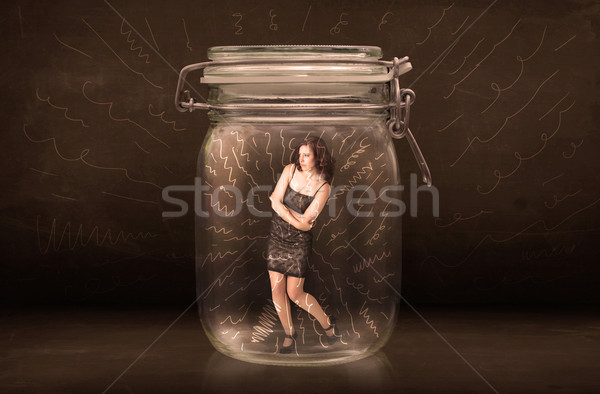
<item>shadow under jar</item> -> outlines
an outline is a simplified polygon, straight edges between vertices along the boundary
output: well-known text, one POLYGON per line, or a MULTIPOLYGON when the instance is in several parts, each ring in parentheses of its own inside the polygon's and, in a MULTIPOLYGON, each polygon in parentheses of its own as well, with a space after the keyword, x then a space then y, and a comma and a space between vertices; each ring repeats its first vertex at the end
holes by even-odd
POLYGON ((205 332, 216 349, 230 357, 256 363, 278 365, 324 365, 352 361, 372 355, 384 345, 394 329, 400 296, 402 231, 400 221, 405 205, 401 202, 399 169, 392 138, 407 137, 428 184, 430 180, 428 169, 408 127, 408 114, 415 93, 399 88, 399 77, 412 68, 407 58, 382 61, 379 47, 346 46, 226 46, 208 49, 209 62, 190 65, 182 69, 176 95, 176 107, 182 111, 208 109, 210 125, 198 157, 197 167, 201 196, 196 198, 196 273, 198 309, 205 332), (336 161, 329 199, 311 231, 312 245, 304 289, 314 296, 326 314, 337 317, 338 340, 332 345, 328 343, 324 330, 314 317, 292 303, 292 319, 298 336, 289 355, 279 353, 284 337, 284 331, 274 306, 267 267, 267 242, 273 213, 269 197, 284 167, 290 163, 293 148, 310 136, 321 137, 336 161), (186 75, 201 68, 209 91, 207 102, 199 102, 187 89, 186 75))

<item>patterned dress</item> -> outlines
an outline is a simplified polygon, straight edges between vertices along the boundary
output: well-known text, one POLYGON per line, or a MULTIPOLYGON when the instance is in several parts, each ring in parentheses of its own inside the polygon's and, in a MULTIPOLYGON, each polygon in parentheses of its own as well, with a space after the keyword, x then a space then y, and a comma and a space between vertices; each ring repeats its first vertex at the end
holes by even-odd
MULTIPOLYGON (((278 272, 282 274, 301 278, 305 277, 312 248, 312 235, 311 231, 303 231, 286 222, 276 213, 274 213, 269 234, 267 249, 267 264, 268 270, 278 272)), ((284 196, 283 203, 290 209, 303 215, 312 202, 316 194, 326 182, 317 189, 317 191, 312 197, 295 191, 288 185, 284 196)))

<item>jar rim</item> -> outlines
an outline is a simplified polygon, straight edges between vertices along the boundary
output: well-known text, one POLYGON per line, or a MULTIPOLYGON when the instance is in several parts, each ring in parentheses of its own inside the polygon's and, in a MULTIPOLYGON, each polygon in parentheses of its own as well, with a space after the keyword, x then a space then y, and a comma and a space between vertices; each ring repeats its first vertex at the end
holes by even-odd
POLYGON ((307 58, 316 56, 321 57, 330 57, 341 60, 362 59, 379 59, 383 56, 381 48, 376 46, 336 45, 246 45, 244 46, 218 46, 210 47, 207 51, 208 58, 215 61, 253 59, 284 58, 307 58))
MULTIPOLYGON (((379 60, 382 56, 382 49, 376 46, 337 45, 249 45, 247 46, 216 46, 208 49, 208 57, 213 61, 206 63, 202 83, 217 84, 308 83, 386 83, 394 77, 394 71, 391 67, 392 63, 379 60)), ((404 57, 401 69, 396 70, 396 75, 409 71, 411 66, 404 57)))

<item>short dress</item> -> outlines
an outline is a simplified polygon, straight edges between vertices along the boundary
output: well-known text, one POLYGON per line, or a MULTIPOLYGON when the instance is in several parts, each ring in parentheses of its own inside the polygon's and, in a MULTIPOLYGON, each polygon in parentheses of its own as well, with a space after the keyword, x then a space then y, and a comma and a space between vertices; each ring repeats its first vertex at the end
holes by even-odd
MULTIPOLYGON (((268 270, 278 272, 282 274, 301 278, 305 277, 312 248, 312 235, 311 231, 303 231, 286 222, 276 213, 274 213, 269 234, 267 246, 267 266, 268 270)), ((326 182, 324 182, 313 196, 309 196, 295 191, 288 185, 284 196, 283 203, 289 208, 303 215, 312 202, 316 194, 326 182)))

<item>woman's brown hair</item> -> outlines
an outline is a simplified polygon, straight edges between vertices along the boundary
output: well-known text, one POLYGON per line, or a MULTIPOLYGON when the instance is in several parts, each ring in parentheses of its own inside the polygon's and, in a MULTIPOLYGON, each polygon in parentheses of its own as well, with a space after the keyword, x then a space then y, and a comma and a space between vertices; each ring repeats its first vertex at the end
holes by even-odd
POLYGON ((318 137, 308 137, 298 145, 294 150, 292 154, 291 160, 298 170, 302 171, 299 161, 300 156, 299 151, 300 147, 307 145, 312 150, 315 157, 315 168, 320 172, 321 172, 325 180, 330 184, 333 176, 335 160, 331 155, 324 141, 318 137))

